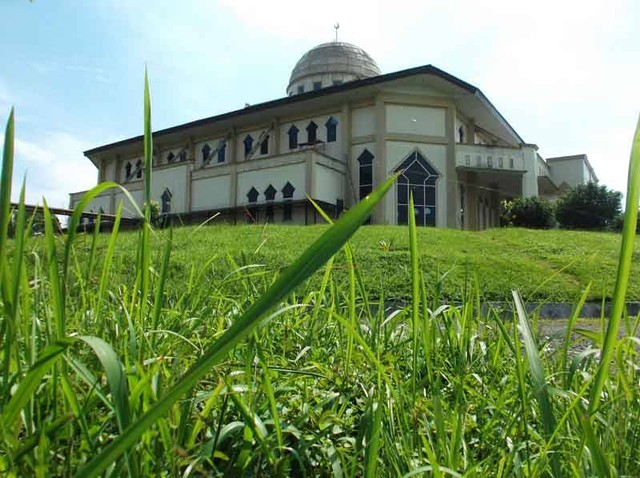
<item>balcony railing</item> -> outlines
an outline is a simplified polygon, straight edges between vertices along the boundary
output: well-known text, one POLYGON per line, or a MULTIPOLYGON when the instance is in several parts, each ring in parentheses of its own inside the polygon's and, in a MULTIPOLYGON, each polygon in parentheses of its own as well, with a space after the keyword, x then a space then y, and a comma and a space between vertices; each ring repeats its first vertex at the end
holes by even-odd
POLYGON ((456 145, 456 166, 464 168, 474 169, 495 170, 516 171, 520 172, 525 170, 523 153, 518 149, 479 145, 456 145))

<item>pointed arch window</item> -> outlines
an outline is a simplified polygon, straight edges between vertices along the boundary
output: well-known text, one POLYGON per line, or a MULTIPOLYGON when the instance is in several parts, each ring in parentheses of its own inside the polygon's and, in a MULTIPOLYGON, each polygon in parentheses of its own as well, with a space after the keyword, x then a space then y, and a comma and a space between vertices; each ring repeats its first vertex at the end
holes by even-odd
POLYGON ((373 164, 374 156, 366 147, 357 159, 359 163, 359 199, 362 200, 372 191, 373 185, 373 164))
POLYGON ((289 148, 290 150, 295 149, 298 147, 298 135, 299 129, 294 125, 292 125, 289 129, 287 133, 287 134, 289 138, 289 148))
POLYGON ((277 190, 270 184, 266 190, 264 191, 265 199, 268 201, 273 201, 277 192, 277 190))
POLYGON ((285 202, 283 206, 283 221, 291 221, 293 213, 293 207, 292 200, 295 189, 293 185, 288 181, 283 188, 282 191, 285 202))
POLYGON ((202 161, 203 165, 205 165, 209 164, 211 151, 212 149, 208 143, 203 146, 201 150, 202 154, 202 161))
POLYGON ((181 150, 179 153, 178 157, 180 162, 186 161, 187 159, 187 151, 185 150, 181 150))
POLYGON ((264 139, 260 145, 260 153, 261 155, 265 155, 269 153, 269 135, 267 135, 264 139))
POLYGON ((250 134, 248 134, 244 139, 243 141, 244 145, 244 153, 245 159, 248 158, 252 150, 254 140, 250 134))
POLYGON ((287 182, 283 188, 282 191, 284 200, 285 199, 289 199, 293 198, 293 195, 295 191, 295 187, 289 182, 287 182))
POLYGON ((172 194, 171 192, 167 187, 161 196, 161 203, 162 201, 161 209, 161 213, 166 214, 170 213, 171 211, 171 206, 172 194))
POLYGON ((317 131, 318 125, 314 122, 312 120, 306 128, 307 134, 308 135, 307 142, 311 144, 317 142, 317 131))
POLYGON ((227 147, 226 141, 221 141, 219 144, 217 152, 217 162, 220 163, 224 163, 226 159, 226 145, 227 147))
POLYGON ((256 203, 259 195, 259 193, 255 187, 252 187, 247 194, 248 202, 251 203, 256 203))
POLYGON ((175 158, 175 154, 173 152, 169 152, 167 156, 167 163, 169 163, 173 162, 175 158))
POLYGON ((125 166, 125 180, 126 180, 130 179, 132 171, 132 166, 130 162, 127 162, 125 166))
POLYGON ((142 177, 143 169, 141 160, 138 160, 136 163, 136 170, 135 175, 137 179, 141 179, 142 177))
POLYGON ((414 151, 395 171, 401 172, 396 185, 397 197, 397 218, 398 224, 408 224, 408 213, 415 214, 416 225, 423 226, 436 226, 436 184, 439 174, 424 157, 418 151, 414 151), (409 212, 409 197, 411 192, 413 194, 414 204, 414 210, 409 212))
POLYGON ((326 128, 327 138, 327 142, 335 142, 337 139, 337 128, 338 122, 332 115, 327 121, 325 124, 326 128))

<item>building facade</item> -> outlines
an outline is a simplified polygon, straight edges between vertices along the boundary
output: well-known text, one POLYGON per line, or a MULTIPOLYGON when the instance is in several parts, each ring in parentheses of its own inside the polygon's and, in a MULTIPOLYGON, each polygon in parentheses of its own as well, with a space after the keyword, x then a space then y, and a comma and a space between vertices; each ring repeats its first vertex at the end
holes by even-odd
MULTIPOLYGON (((306 198, 312 198, 334 216, 358 202, 389 176, 400 171, 398 183, 374 211, 370 222, 378 224, 406 224, 412 212, 418 225, 470 229, 481 229, 499 225, 500 201, 520 196, 554 197, 564 188, 597 179, 585 155, 544 160, 537 152, 537 146, 524 141, 478 88, 430 65, 382 75, 374 60, 360 48, 346 43, 333 42, 317 46, 302 57, 293 70, 284 98, 154 132, 154 154, 152 172, 152 199, 158 201, 162 213, 189 221, 200 221, 219 213, 221 219, 238 222, 310 224, 323 221, 306 198), (409 192, 413 192, 415 208, 409 212, 409 192)), ((98 181, 116 181, 125 187, 139 206, 143 200, 143 137, 135 137, 84 152, 98 169, 98 181)), ((112 189, 98 196, 89 207, 95 212, 114 213, 123 201, 125 216, 137 214, 123 191, 112 189)), ((70 208, 75 207, 83 192, 70 194, 70 208)))

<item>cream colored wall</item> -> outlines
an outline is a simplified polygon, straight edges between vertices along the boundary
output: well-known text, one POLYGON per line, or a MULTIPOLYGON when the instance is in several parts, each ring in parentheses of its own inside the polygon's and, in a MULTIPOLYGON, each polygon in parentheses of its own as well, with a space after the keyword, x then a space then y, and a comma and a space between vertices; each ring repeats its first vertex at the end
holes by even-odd
POLYGON ((351 125, 351 133, 353 138, 361 137, 375 134, 376 130, 375 117, 375 110, 373 106, 368 106, 370 107, 356 108, 352 110, 351 125))
POLYGON ((192 200, 191 205, 193 211, 221 208, 225 208, 230 206, 230 193, 231 179, 230 175, 224 175, 213 177, 193 180, 192 185, 192 200))
POLYGON ((183 164, 160 170, 153 171, 152 178, 152 183, 151 198, 161 204, 161 197, 165 189, 169 189, 172 194, 171 205, 171 213, 182 213, 187 212, 187 182, 189 179, 188 172, 189 174, 190 164, 183 164))
MULTIPOLYGON (((139 217, 139 215, 135 208, 131 203, 129 199, 122 191, 118 190, 115 194, 114 204, 116 212, 121 202, 123 205, 123 217, 139 217)), ((143 199, 143 190, 136 190, 134 191, 129 191, 135 202, 138 206, 138 208, 142 209, 143 199)))
MULTIPOLYGON (((212 138, 199 141, 194 145, 195 155, 195 165, 197 169, 203 166, 203 158, 202 149, 206 143, 211 147, 211 153, 218 149, 218 148, 222 142, 226 142, 226 138, 218 136, 212 138)), ((225 153, 225 163, 217 163, 217 152, 214 156, 210 157, 210 161, 207 167, 217 166, 221 164, 225 164, 229 162, 231 158, 229 156, 230 151, 229 145, 227 145, 225 153)))
POLYGON ((566 160, 554 161, 549 163, 551 171, 551 176, 554 182, 559 185, 565 182, 570 186, 573 187, 586 181, 589 176, 588 171, 586 176, 584 176, 586 167, 583 160, 579 158, 566 160))
MULTIPOLYGON (((436 184, 436 227, 446 227, 447 223, 447 189, 448 183, 446 175, 447 145, 425 144, 420 144, 405 142, 387 141, 386 146, 387 172, 387 176, 393 174, 395 170, 416 148, 423 156, 437 171, 440 174, 436 184)), ((397 197, 395 187, 385 198, 386 206, 386 212, 385 223, 392 224, 397 224, 397 197)))
POLYGON ((317 139, 324 143, 314 146, 314 148, 326 155, 341 160, 345 160, 342 156, 342 141, 343 141, 341 129, 342 115, 339 111, 292 121, 283 121, 280 125, 280 154, 285 154, 304 149, 306 147, 299 147, 293 150, 289 149, 289 137, 287 133, 291 126, 295 124, 298 129, 298 144, 306 143, 308 139, 306 127, 313 121, 318 125, 317 132, 317 139), (338 122, 336 129, 336 141, 329 143, 327 141, 327 129, 325 125, 331 116, 338 122))
POLYGON ((344 199, 344 193, 343 189, 344 181, 344 174, 316 162, 313 166, 313 195, 314 199, 324 201, 335 205, 337 199, 344 199))
POLYGON ((102 213, 111 214, 111 198, 112 192, 108 191, 93 199, 88 205, 85 211, 90 212, 98 213, 102 207, 102 213))
POLYGON ((387 104, 386 107, 386 129, 387 133, 394 133, 438 136, 445 136, 445 108, 440 108, 387 104))
POLYGON ((245 161, 244 139, 250 134, 253 139, 253 147, 255 148, 260 137, 265 131, 269 130, 269 152, 265 155, 260 154, 260 149, 259 145, 248 161, 252 161, 257 159, 275 155, 274 145, 275 147, 274 136, 277 132, 272 129, 270 131, 270 126, 266 125, 264 127, 256 129, 242 131, 237 133, 236 140, 236 145, 235 143, 237 153, 236 158, 238 162, 245 161))
POLYGON ((294 186, 295 189, 292 200, 304 199, 306 192, 306 163, 299 163, 252 170, 238 172, 237 179, 237 205, 249 205, 247 195, 251 188, 254 187, 259 191, 258 203, 265 202, 264 192, 270 184, 277 190, 275 201, 280 201, 283 199, 282 194, 282 189, 288 181, 294 186))
POLYGON ((116 172, 116 168, 117 162, 114 160, 107 160, 103 163, 104 165, 103 180, 106 181, 117 181, 116 172))

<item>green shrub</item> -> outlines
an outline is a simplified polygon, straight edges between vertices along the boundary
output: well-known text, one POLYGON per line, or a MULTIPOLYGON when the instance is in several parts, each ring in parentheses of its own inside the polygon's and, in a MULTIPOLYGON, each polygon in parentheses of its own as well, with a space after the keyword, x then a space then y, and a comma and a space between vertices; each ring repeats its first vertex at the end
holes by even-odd
POLYGON ((555 222, 553 207, 551 203, 544 199, 536 197, 521 198, 523 197, 509 201, 503 202, 502 207, 501 220, 503 225, 536 229, 548 229, 554 226, 555 222))
POLYGON ((561 227, 569 229, 602 230, 615 226, 616 218, 621 214, 621 203, 622 193, 610 190, 605 186, 591 182, 586 184, 576 186, 558 201, 556 209, 556 217, 561 227))

